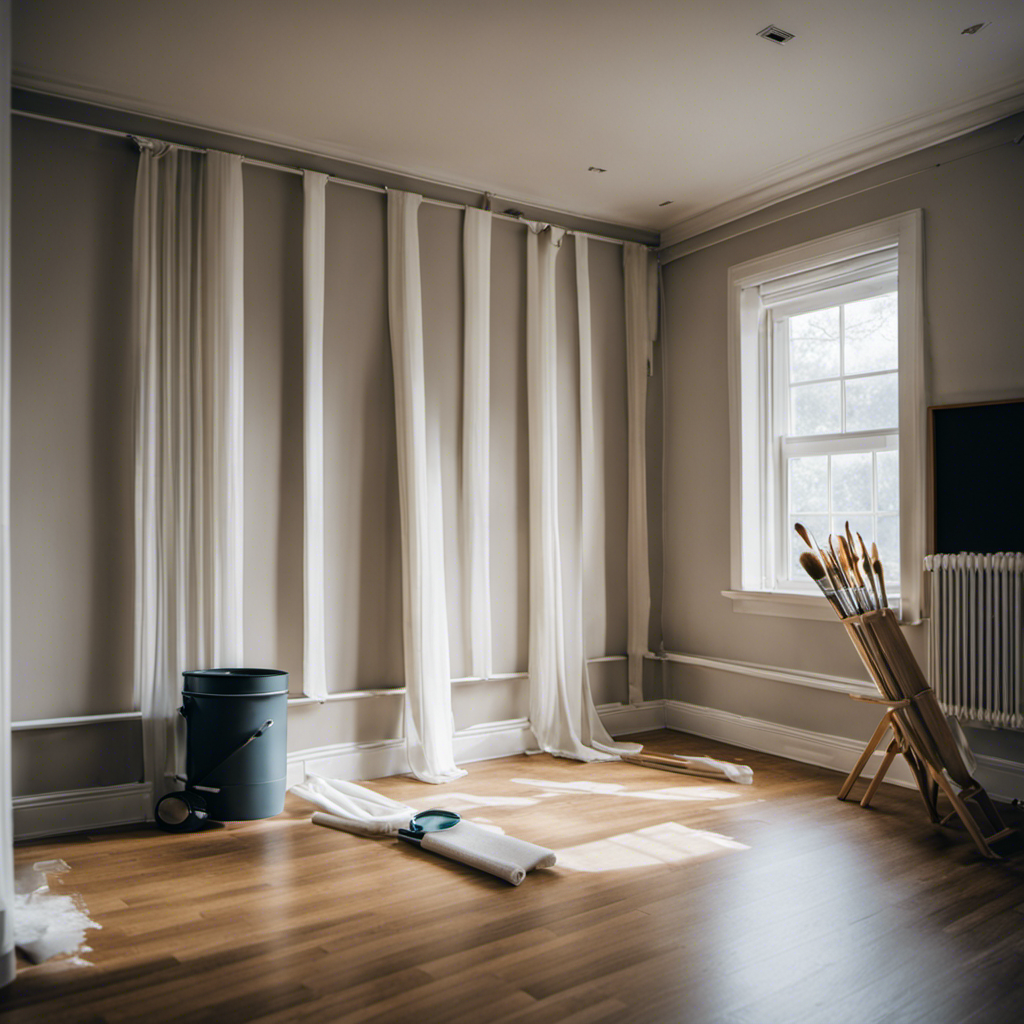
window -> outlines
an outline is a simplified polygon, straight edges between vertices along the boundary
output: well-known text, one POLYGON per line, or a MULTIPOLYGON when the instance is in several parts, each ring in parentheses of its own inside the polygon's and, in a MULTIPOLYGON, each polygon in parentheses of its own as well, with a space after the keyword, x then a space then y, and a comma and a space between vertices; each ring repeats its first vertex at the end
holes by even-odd
POLYGON ((733 578, 730 592, 736 610, 816 617, 833 615, 797 562, 804 548, 792 529, 796 521, 808 527, 821 545, 847 523, 869 544, 877 543, 894 605, 898 597, 904 620, 919 620, 924 546, 924 396, 920 304, 920 212, 894 218, 730 268, 730 372, 733 456, 733 578))

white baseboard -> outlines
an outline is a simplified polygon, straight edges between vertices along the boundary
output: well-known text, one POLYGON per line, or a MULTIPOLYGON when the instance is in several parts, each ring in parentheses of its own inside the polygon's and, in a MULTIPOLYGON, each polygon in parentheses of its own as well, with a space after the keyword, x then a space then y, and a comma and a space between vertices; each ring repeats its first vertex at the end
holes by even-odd
MULTIPOLYGON (((410 769, 403 737, 372 742, 351 742, 293 751, 288 754, 287 783, 289 787, 302 782, 308 772, 343 780, 364 780, 408 773, 410 769)), ((535 741, 526 718, 500 722, 484 723, 454 733, 455 763, 465 763, 522 753, 535 747, 535 741)))
MULTIPOLYGON (((668 728, 823 767, 847 774, 854 767, 868 739, 861 741, 797 728, 674 700, 665 700, 666 722, 668 728)), ((886 782, 912 788, 916 785, 908 766, 902 758, 897 758, 885 776, 886 782)), ((883 750, 878 748, 867 763, 863 774, 872 777, 881 765, 883 750)))
MULTIPOLYGON (((289 752, 287 782, 289 787, 301 782, 309 771, 327 777, 353 781, 378 778, 410 772, 403 738, 364 743, 352 742, 289 752)), ((455 762, 461 764, 509 756, 536 749, 536 741, 526 718, 481 724, 456 732, 454 738, 455 762)), ((665 728, 664 701, 657 700, 634 706, 619 704, 601 705, 598 709, 602 721, 613 736, 665 728)))
POLYGON ((22 796, 13 798, 14 839, 21 840, 92 830, 105 827, 143 822, 151 817, 152 805, 152 787, 150 783, 128 784, 22 796))
POLYGON ((618 736, 662 729, 666 727, 664 700, 653 700, 638 705, 618 704, 607 704, 598 706, 598 711, 603 724, 612 736, 618 736))

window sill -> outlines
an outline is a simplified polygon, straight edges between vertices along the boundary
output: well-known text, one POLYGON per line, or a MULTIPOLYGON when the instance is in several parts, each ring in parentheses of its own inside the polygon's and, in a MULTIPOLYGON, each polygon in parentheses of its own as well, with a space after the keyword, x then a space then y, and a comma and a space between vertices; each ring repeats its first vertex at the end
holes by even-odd
POLYGON ((805 594, 781 592, 746 591, 722 590, 722 596, 729 598, 733 603, 734 612, 839 622, 836 613, 824 597, 816 594, 805 594))
MULTIPOLYGON (((834 610, 823 596, 790 592, 741 591, 727 590, 720 593, 733 602, 733 612, 839 622, 834 610)), ((901 618, 898 595, 889 595, 890 605, 895 611, 901 625, 920 625, 922 620, 908 621, 901 618)))

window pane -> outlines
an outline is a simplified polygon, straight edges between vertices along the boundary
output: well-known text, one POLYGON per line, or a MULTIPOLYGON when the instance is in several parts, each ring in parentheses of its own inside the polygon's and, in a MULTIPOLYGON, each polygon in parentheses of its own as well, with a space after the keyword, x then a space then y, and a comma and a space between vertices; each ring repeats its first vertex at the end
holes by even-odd
POLYGON ((870 512, 872 508, 872 457, 870 452, 832 455, 832 508, 835 516, 848 512, 870 512))
POLYGON ((827 545, 828 515, 803 515, 790 517, 789 523, 788 540, 790 546, 789 569, 790 579, 805 580, 809 579, 804 569, 799 563, 799 558, 802 553, 810 550, 795 531, 795 523, 799 522, 809 530, 814 541, 820 545, 827 545))
POLYGON ((898 394, 897 373, 846 381, 846 431, 854 431, 893 428, 898 427, 898 394))
POLYGON ((794 514, 814 512, 826 514, 828 510, 827 476, 828 464, 828 456, 790 458, 789 462, 789 511, 794 514))
POLYGON ((844 369, 847 374, 865 373, 896 368, 898 363, 897 298, 896 292, 846 304, 844 308, 845 324, 845 334, 844 369))
POLYGON ((879 516, 877 542, 885 576, 887 591, 897 591, 899 587, 899 516, 879 516))
POLYGON ((790 381, 795 382, 840 376, 840 342, 839 307, 793 316, 789 320, 789 343, 790 381))
POLYGON ((822 384, 800 385, 791 389, 791 434, 795 436, 834 433, 839 433, 841 429, 840 383, 836 381, 822 384))
POLYGON ((877 464, 877 508, 881 511, 897 511, 899 507, 899 484, 898 451, 879 451, 876 456, 877 464))

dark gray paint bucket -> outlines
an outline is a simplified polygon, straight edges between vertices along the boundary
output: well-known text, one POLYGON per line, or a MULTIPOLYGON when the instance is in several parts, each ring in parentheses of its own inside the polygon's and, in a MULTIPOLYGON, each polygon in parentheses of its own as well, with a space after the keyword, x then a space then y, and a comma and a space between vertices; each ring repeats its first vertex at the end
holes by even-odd
POLYGON ((273 669, 233 668, 184 672, 182 712, 187 722, 186 767, 187 785, 200 785, 209 818, 225 821, 262 819, 283 811, 286 787, 288 672, 273 669), (274 724, 243 746, 268 720, 274 724))

